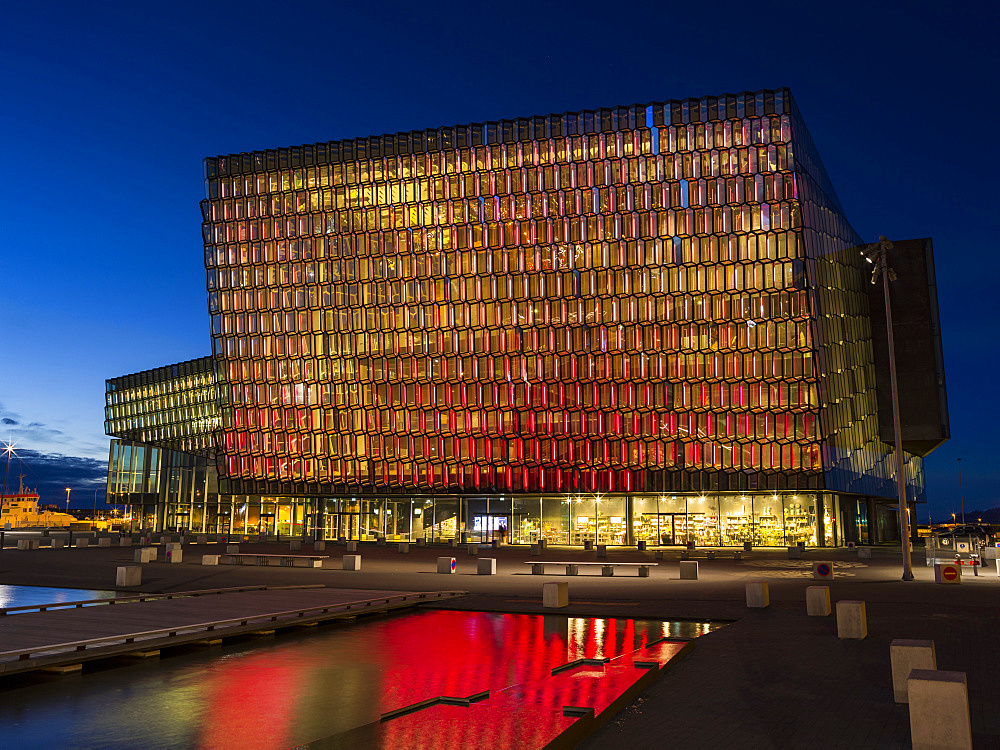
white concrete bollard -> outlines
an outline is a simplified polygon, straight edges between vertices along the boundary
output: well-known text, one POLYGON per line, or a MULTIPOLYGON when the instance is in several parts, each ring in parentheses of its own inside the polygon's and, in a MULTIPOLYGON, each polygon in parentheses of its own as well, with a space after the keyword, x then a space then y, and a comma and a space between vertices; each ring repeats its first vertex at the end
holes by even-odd
POLYGON ((362 560, 361 555, 344 555, 342 559, 342 569, 349 571, 361 571, 362 560))
POLYGON ((455 573, 457 568, 457 563, 455 558, 451 557, 437 557, 437 573, 442 574, 448 574, 455 573))
POLYGON ((869 546, 862 546, 857 548, 857 553, 858 559, 871 559, 872 555, 872 548, 869 546))
POLYGON ((103 548, 106 547, 111 547, 111 537, 103 537, 98 540, 98 546, 103 548))
POLYGON ((39 548, 37 540, 22 539, 17 540, 17 550, 26 550, 37 549, 39 548))
POLYGON ((479 549, 477 544, 472 543, 467 545, 467 553, 474 556, 478 555, 479 549))
POLYGON ((543 583, 542 592, 543 608, 562 608, 568 606, 569 602, 569 588, 568 583, 564 582, 543 583))
POLYGON ((802 559, 802 554, 803 548, 798 546, 788 546, 788 559, 802 559))
POLYGON ((769 606, 769 586, 767 581, 761 580, 756 581, 749 581, 746 585, 746 604, 748 608, 765 608, 769 606))
POLYGON ((960 584, 962 579, 962 567, 957 564, 952 564, 935 564, 934 568, 935 578, 935 583, 946 584, 960 584))
POLYGON ((121 536, 118 543, 120 547, 131 547, 133 544, 131 537, 125 536, 121 536))
POLYGON ((239 544, 227 544, 226 549, 226 554, 239 554, 239 544))
POLYGON ((409 553, 409 548, 410 546, 408 542, 403 542, 398 544, 398 553, 405 554, 409 553))
POLYGON ((599 544, 596 548, 596 556, 599 558, 607 558, 607 545, 599 544))
POLYGON ((834 579, 834 564, 831 562, 814 562, 812 568, 812 576, 814 580, 821 580, 828 581, 834 579))
POLYGON ((312 543, 312 547, 314 552, 322 551, 326 551, 326 542, 321 540, 317 540, 312 543))
POLYGON ((291 540, 289 543, 289 551, 302 551, 302 544, 301 540, 291 540))
POLYGON ((168 544, 171 540, 172 539, 168 536, 161 536, 160 539, 160 543, 163 544, 168 544))
POLYGON ((913 750, 937 750, 944 748, 951 750, 969 750, 973 748, 966 676, 965 672, 913 669, 909 675, 907 688, 912 744, 913 750))
POLYGON ((493 558, 479 558, 477 561, 477 575, 496 575, 496 566, 497 560, 493 558))
POLYGON ((216 554, 213 555, 207 554, 202 556, 202 560, 201 564, 204 566, 219 566, 219 561, 220 555, 216 554))
POLYGON ((351 552, 357 552, 357 541, 346 541, 345 543, 346 551, 351 552))
POLYGON ((76 540, 75 546, 79 548, 83 548, 88 547, 89 543, 89 538, 85 537, 81 537, 76 540))
POLYGON ((850 600, 837 601, 836 608, 838 639, 863 639, 867 637, 867 630, 866 607, 864 601, 850 600))
POLYGON ((924 670, 937 670, 935 645, 933 640, 914 640, 896 639, 890 643, 890 653, 894 701, 901 704, 908 702, 908 681, 911 671, 915 669, 924 670))
POLYGON ((698 561, 686 561, 682 560, 679 564, 680 568, 680 580, 697 580, 699 571, 698 566, 699 565, 698 561))
POLYGON ((530 547, 530 555, 535 556, 539 556, 541 553, 541 546, 538 544, 532 544, 530 547))
POLYGON ((168 548, 166 552, 165 559, 166 563, 181 563, 183 560, 183 551, 180 549, 170 549, 168 548))
POLYGON ((141 584, 141 572, 142 570, 140 566, 122 566, 117 567, 116 586, 123 587, 137 586, 141 584))
POLYGON ((831 600, 829 587, 825 586, 811 586, 806 589, 807 616, 829 616, 831 613, 831 600))
POLYGON ((66 540, 62 539, 52 539, 51 546, 54 549, 64 548, 66 545, 66 540))

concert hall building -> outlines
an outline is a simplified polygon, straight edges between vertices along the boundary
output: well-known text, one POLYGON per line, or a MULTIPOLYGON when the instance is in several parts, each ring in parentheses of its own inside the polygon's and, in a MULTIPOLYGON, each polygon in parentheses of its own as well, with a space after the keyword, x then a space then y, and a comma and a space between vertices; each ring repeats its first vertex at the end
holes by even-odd
MULTIPOLYGON (((486 122, 208 158, 202 216, 212 355, 107 381, 107 433, 112 436, 108 502, 132 505, 137 526, 210 532, 434 541, 462 537, 511 543, 601 544, 828 545, 898 536, 897 496, 881 287, 870 284, 870 270, 789 90, 777 89, 486 122)), ((908 500, 924 501, 923 457, 949 436, 931 241, 909 240, 895 243, 893 296, 908 500)))

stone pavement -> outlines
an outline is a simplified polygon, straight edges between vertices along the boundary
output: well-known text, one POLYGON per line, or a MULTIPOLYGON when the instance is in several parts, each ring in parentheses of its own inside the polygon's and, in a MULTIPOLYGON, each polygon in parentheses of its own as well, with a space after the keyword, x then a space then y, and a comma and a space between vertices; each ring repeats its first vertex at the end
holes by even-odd
MULTIPOLYGON (((889 665, 889 642, 897 638, 934 639, 940 669, 967 672, 975 747, 1000 748, 1000 579, 993 567, 957 586, 936 585, 919 549, 914 556, 915 582, 900 582, 900 557, 896 548, 876 548, 873 560, 861 561, 849 550, 806 550, 805 560, 788 560, 785 550, 756 550, 743 559, 700 560, 700 580, 678 580, 679 550, 668 551, 649 579, 629 575, 533 576, 525 562, 535 560, 524 547, 482 548, 480 555, 498 558, 498 576, 475 576, 475 559, 462 548, 412 548, 409 555, 398 554, 395 545, 362 545, 363 571, 337 570, 344 549, 330 544, 325 569, 205 567, 192 563, 210 548, 185 547, 185 563, 145 565, 143 591, 172 591, 254 584, 324 583, 332 587, 407 590, 464 589, 471 595, 448 606, 498 611, 541 612, 541 582, 556 580, 569 581, 571 605, 560 614, 667 619, 729 620, 730 624, 699 639, 688 653, 666 669, 662 678, 582 745, 596 749, 619 743, 639 747, 722 745, 761 748, 909 748, 908 708, 893 703, 889 665), (835 563, 835 580, 830 583, 832 600, 861 599, 867 602, 869 637, 863 641, 837 640, 835 619, 805 616, 805 587, 819 583, 811 579, 812 561, 827 560, 835 563), (764 578, 770 582, 771 607, 763 611, 745 608, 745 582, 764 578), (458 561, 457 575, 434 574, 437 556, 454 556, 458 561)), ((7 550, 0 553, 0 583, 111 589, 116 565, 132 563, 131 549, 7 550)), ((594 552, 549 548, 540 559, 598 561, 594 552)), ((609 561, 653 561, 653 553, 610 548, 609 561)), ((263 552, 285 551, 288 545, 250 545, 263 552)))

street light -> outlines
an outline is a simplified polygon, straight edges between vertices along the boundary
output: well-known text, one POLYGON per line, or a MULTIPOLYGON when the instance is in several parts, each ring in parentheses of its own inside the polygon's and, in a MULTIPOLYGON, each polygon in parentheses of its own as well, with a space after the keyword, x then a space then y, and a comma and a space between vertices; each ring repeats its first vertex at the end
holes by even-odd
POLYGON ((963 525, 966 523, 964 509, 964 498, 962 482, 961 465, 961 458, 957 458, 958 466, 958 472, 960 495, 960 507, 963 521, 963 525))
POLYGON ((66 493, 67 513, 69 513, 69 500, 70 496, 71 488, 68 487, 64 489, 66 493))
POLYGON ((898 492, 900 533, 903 558, 903 573, 902 580, 913 580, 910 551, 908 512, 906 501, 906 492, 897 386, 889 281, 896 279, 896 274, 888 265, 888 253, 894 246, 885 236, 880 236, 879 242, 869 245, 862 253, 863 257, 874 266, 872 270, 871 283, 876 284, 879 278, 882 278, 887 331, 890 377, 896 461, 896 479, 898 492))

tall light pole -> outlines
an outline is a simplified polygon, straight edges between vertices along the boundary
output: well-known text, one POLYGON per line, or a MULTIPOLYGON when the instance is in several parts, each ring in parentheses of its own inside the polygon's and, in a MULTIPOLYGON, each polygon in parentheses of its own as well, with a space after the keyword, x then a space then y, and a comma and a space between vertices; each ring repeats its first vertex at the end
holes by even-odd
POLYGON ((964 510, 964 498, 962 482, 961 463, 961 458, 957 458, 958 466, 958 472, 960 495, 960 506, 962 517, 962 522, 964 526, 966 522, 964 510))
POLYGON ((894 246, 885 236, 880 236, 879 242, 869 245, 862 253, 866 260, 874 266, 871 277, 871 283, 876 284, 881 276, 883 287, 887 332, 894 434, 895 441, 896 473, 899 507, 899 518, 903 564, 902 580, 908 581, 914 579, 911 563, 908 514, 906 500, 905 473, 902 446, 893 333, 889 287, 889 281, 896 279, 896 274, 888 265, 888 253, 894 246))
POLYGON ((66 489, 65 487, 66 497, 66 501, 67 515, 69 512, 69 503, 71 488, 67 487, 66 489))

